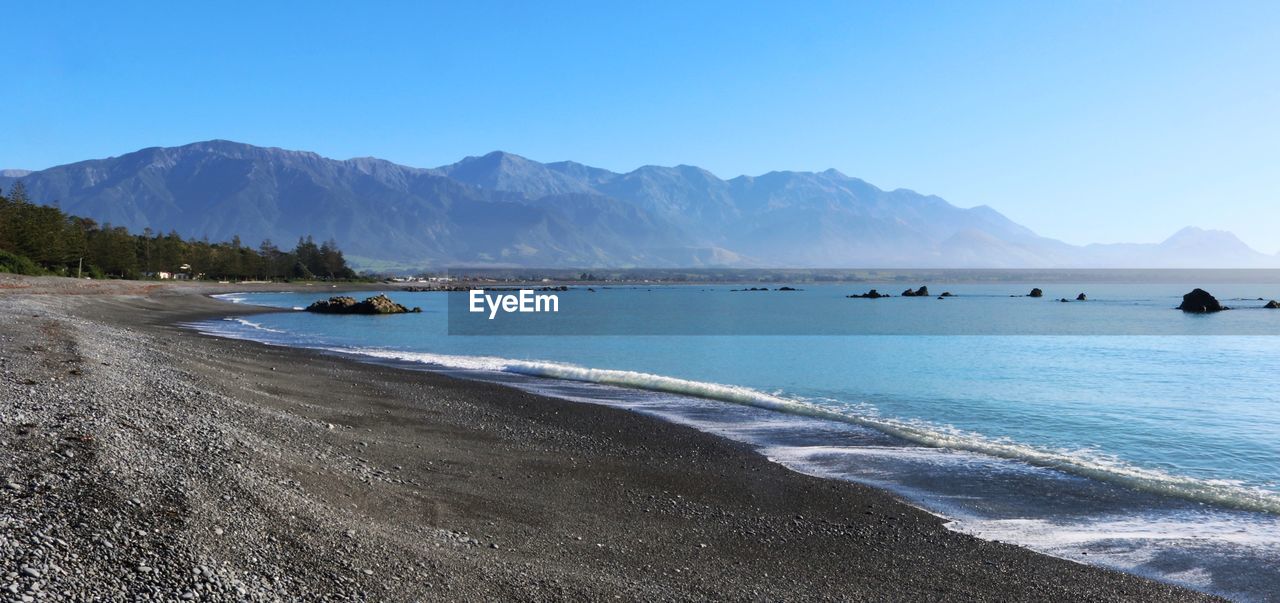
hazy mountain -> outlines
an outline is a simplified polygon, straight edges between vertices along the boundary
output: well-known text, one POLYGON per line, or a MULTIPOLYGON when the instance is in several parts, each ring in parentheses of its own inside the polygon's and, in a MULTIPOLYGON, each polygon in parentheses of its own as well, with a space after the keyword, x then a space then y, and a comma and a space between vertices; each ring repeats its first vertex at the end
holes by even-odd
POLYGON ((622 174, 569 161, 545 164, 500 151, 433 169, 412 168, 373 158, 331 160, 312 153, 260 147, 225 141, 209 141, 171 148, 151 148, 107 159, 85 161, 34 172, 0 171, 0 188, 22 179, 32 199, 61 205, 66 211, 140 231, 145 228, 219 240, 238 235, 250 245, 267 238, 287 247, 303 234, 335 239, 358 262, 391 261, 404 265, 652 266, 939 267, 1280 267, 1278 258, 1256 252, 1227 232, 1185 229, 1161 244, 1073 246, 1037 235, 988 207, 958 208, 940 198, 902 189, 887 191, 838 172, 773 172, 724 180, 696 166, 647 166, 622 174))
POLYGON ((712 244, 726 244, 733 240, 741 214, 732 196, 729 184, 705 170, 693 166, 681 165, 673 167, 645 166, 600 183, 596 186, 606 194, 629 201, 654 213, 681 227, 688 235, 712 244))
POLYGON ((1023 250, 1014 257, 976 252, 992 250, 986 244, 964 255, 980 265, 1041 264, 1057 259, 1055 242, 1041 238, 989 208, 960 209, 934 196, 923 196, 908 190, 883 191, 861 180, 830 170, 821 173, 775 172, 757 177, 743 176, 726 181, 700 168, 684 165, 673 167, 645 166, 623 175, 570 162, 541 164, 506 153, 492 153, 481 158, 468 158, 439 171, 492 190, 539 195, 553 191, 586 190, 624 201, 678 228, 678 233, 693 245, 731 249, 762 265, 834 266, 841 265, 936 266, 953 263, 936 248, 966 229, 976 229, 1014 245, 1041 245, 1038 251, 1023 250))
POLYGON ((679 228, 679 233, 694 245, 732 250, 741 262, 769 266, 867 266, 922 267, 967 266, 1003 267, 1071 264, 1070 246, 1040 237, 988 207, 960 209, 935 196, 926 196, 907 190, 885 191, 832 169, 824 172, 774 172, 757 177, 742 176, 726 181, 700 168, 684 165, 673 167, 645 166, 623 175, 570 162, 545 164, 546 171, 530 168, 528 160, 515 161, 510 154, 486 155, 492 173, 485 174, 473 170, 482 163, 471 159, 440 169, 447 173, 467 164, 469 182, 501 191, 536 191, 588 187, 604 195, 625 201, 679 228))
MULTIPOLYGON (((212 140, 174 148, 151 148, 108 159, 79 162, 22 176, 31 199, 57 203, 68 212, 135 229, 176 230, 185 236, 224 240, 236 235, 253 245, 266 238, 287 246, 308 233, 322 239, 334 238, 353 256, 434 266, 449 262, 495 264, 642 263, 648 258, 626 238, 612 236, 612 230, 597 230, 588 215, 530 203, 522 196, 497 193, 468 185, 435 171, 402 166, 373 158, 336 161, 313 154, 212 140)), ((0 179, 0 186, 9 187, 15 179, 0 179)))
POLYGON ((1114 266, 1136 266, 1158 268, 1211 268, 1222 267, 1245 268, 1271 268, 1280 267, 1280 258, 1261 253, 1251 248, 1230 232, 1186 227, 1159 244, 1124 244, 1090 245, 1084 248, 1085 261, 1095 265, 1114 266))
POLYGON ((28 175, 33 172, 31 170, 17 169, 0 169, 0 177, 20 178, 28 175))

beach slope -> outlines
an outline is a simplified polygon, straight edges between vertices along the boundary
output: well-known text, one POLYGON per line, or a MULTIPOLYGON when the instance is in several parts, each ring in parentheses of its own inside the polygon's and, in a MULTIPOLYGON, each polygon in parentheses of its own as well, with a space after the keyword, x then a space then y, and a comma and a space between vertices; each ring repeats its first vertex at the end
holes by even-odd
POLYGON ((667 600, 1099 600, 1172 601, 1214 600, 1200 593, 946 531, 942 520, 872 488, 796 474, 734 442, 625 411, 546 398, 500 386, 369 364, 316 353, 202 336, 176 325, 182 321, 256 311, 205 297, 217 286, 108 283, 0 276, 0 590, 5 598, 89 599, 304 600, 667 600))

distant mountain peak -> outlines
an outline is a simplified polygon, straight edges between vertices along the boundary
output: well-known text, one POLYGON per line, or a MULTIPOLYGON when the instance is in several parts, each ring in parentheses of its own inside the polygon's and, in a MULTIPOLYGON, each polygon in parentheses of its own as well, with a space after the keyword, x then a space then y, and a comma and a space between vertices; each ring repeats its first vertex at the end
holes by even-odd
POLYGON ((590 186, 567 174, 554 170, 543 164, 512 153, 497 150, 478 157, 469 156, 453 164, 439 167, 438 171, 454 179, 482 188, 523 194, 533 198, 551 195, 592 192, 590 186))
POLYGON ((274 150, 285 150, 278 147, 268 147, 224 139, 215 138, 202 141, 197 141, 176 147, 177 149, 194 148, 214 149, 223 148, 248 149, 248 148, 274 150))
POLYGON ((32 173, 32 170, 18 169, 14 169, 0 169, 0 177, 17 178, 21 178, 32 173))
POLYGON ((234 153, 253 152, 274 152, 289 153, 312 154, 306 151, 291 151, 276 147, 264 147, 223 139, 212 139, 204 141, 199 141, 171 148, 161 147, 152 147, 152 149, 181 151, 179 152, 192 151, 215 152, 225 153, 230 152, 234 153))
POLYGON ((701 167, 687 164, 677 164, 674 169, 683 172, 691 172, 706 175, 714 176, 711 172, 701 167))
POLYGON ((167 161, 180 156, 210 155, 241 159, 279 157, 284 157, 317 161, 327 159, 314 152, 286 149, 278 147, 265 147, 223 139, 211 139, 173 147, 148 147, 121 157, 152 157, 154 161, 167 161))
POLYGON ((1246 245, 1235 234, 1229 231, 1217 229, 1206 229, 1192 226, 1188 226, 1181 229, 1172 235, 1163 242, 1165 244, 1174 244, 1184 242, 1197 242, 1211 240, 1222 242, 1228 242, 1241 245, 1246 245))
POLYGON ((1161 243, 1159 247, 1186 252, 1197 252, 1210 253, 1215 255, 1232 254, 1260 257, 1264 255, 1254 250, 1241 240, 1233 233, 1224 230, 1206 229, 1188 226, 1180 230, 1161 243))
POLYGON ((516 154, 500 150, 495 150, 478 157, 468 157, 463 159, 460 163, 471 161, 475 162, 494 163, 509 163, 522 165, 535 163, 527 158, 516 154))
POLYGON ((1217 229, 1207 229, 1194 226, 1185 226, 1169 237, 1170 240, 1179 238, 1205 236, 1205 235, 1220 236, 1224 235, 1234 237, 1235 235, 1229 231, 1217 229))

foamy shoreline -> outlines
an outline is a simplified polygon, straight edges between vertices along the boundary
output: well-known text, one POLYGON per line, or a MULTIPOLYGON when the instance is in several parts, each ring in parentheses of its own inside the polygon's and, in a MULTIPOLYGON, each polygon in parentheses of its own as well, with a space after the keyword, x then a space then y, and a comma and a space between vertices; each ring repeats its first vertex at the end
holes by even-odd
MULTIPOLYGON (((600 369, 557 362, 489 356, 464 356, 372 347, 346 347, 324 343, 312 333, 304 340, 264 324, 320 326, 329 322, 274 322, 268 317, 229 317, 190 325, 201 332, 332 353, 352 359, 508 385, 543 395, 630 410, 741 442, 793 470, 820 477, 854 481, 896 492, 913 504, 948 520, 949 528, 988 539, 1019 544, 1047 554, 1238 596, 1248 601, 1275 582, 1269 560, 1275 558, 1274 517, 1265 513, 1272 498, 1231 483, 1205 482, 1064 450, 1045 450, 920 423, 905 423, 873 413, 854 413, 795 399, 787 394, 618 369, 600 369), (1180 568, 1152 561, 1173 555, 1185 559, 1180 568), (1067 508, 1053 501, 1059 497, 1078 501, 1067 508), (1000 512, 983 512, 984 505, 994 505, 1000 512), (912 474, 933 474, 926 480, 912 474)), ((253 297, 234 296, 237 301, 254 303, 253 297)))

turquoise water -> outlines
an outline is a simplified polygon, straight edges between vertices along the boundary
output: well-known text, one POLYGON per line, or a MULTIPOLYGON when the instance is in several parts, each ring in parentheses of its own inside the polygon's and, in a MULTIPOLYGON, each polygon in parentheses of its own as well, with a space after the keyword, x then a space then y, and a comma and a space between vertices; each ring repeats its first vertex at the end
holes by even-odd
MULTIPOLYGON (((562 292, 558 320, 574 320, 573 332, 605 335, 449 335, 465 324, 447 320, 465 294, 396 293, 393 298, 424 313, 386 317, 341 317, 285 312, 201 323, 200 331, 285 345, 312 347, 508 383, 540 392, 650 413, 754 444, 772 458, 801 471, 885 486, 953 520, 953 528, 1249 600, 1270 600, 1280 582, 1280 337, 1245 334, 1280 332, 1280 311, 1259 310, 1256 297, 1280 298, 1277 285, 1219 285, 1214 292, 1237 310, 1211 316, 1188 316, 1172 310, 1189 285, 1064 285, 1046 288, 1046 299, 1010 298, 1026 291, 1022 285, 952 285, 955 299, 845 299, 867 287, 808 285, 798 292, 743 293, 726 286, 622 288, 562 292), (1091 302, 1065 304, 1051 300, 1088 290, 1091 302)), ((317 294, 255 293, 230 296, 245 303, 295 309, 321 297, 317 294)), ((516 332, 556 332, 544 326, 516 332)))

